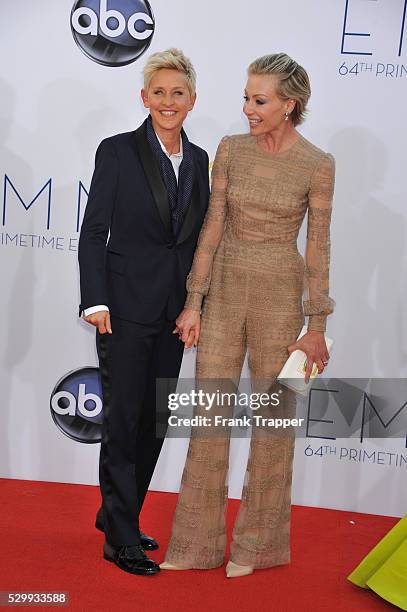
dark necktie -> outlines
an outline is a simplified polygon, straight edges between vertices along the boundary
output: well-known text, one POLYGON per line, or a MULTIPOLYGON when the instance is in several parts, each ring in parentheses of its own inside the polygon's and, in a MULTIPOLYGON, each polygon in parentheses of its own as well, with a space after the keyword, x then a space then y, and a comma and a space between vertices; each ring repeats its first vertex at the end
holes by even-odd
POLYGON ((147 122, 147 137, 149 144, 153 151, 159 164, 161 175, 167 190, 169 204, 173 231, 176 237, 180 229, 190 202, 192 192, 194 177, 194 165, 192 147, 183 129, 181 132, 183 150, 183 159, 179 168, 178 183, 176 177, 173 166, 169 158, 162 148, 153 128, 152 123, 151 116, 149 116, 147 122))

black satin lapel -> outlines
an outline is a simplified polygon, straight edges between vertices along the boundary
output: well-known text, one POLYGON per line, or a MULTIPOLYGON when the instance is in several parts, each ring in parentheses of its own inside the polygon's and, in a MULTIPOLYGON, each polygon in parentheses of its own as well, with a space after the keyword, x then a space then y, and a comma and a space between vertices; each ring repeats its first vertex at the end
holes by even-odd
POLYGON ((180 230, 177 241, 177 245, 184 241, 189 237, 192 232, 194 228, 199 214, 200 208, 200 188, 197 175, 199 171, 196 167, 195 173, 195 177, 190 201, 185 218, 180 230))
POLYGON ((162 221, 167 232, 172 236, 172 230, 170 212, 167 191, 162 179, 156 158, 147 141, 145 121, 135 132, 135 138, 141 161, 156 204, 162 221))

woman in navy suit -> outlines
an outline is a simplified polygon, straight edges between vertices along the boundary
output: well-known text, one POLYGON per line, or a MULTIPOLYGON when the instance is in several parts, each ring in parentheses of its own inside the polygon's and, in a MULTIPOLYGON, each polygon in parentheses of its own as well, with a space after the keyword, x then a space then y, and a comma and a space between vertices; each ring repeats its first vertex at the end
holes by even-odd
POLYGON ((139 514, 163 443, 165 424, 157 438, 156 378, 168 379, 168 392, 179 374, 184 345, 173 332, 176 318, 182 310, 186 296, 186 280, 209 199, 208 156, 204 150, 189 142, 182 126, 196 99, 195 85, 196 75, 191 62, 177 48, 151 55, 144 69, 144 87, 141 93, 144 105, 151 113, 136 131, 115 135, 102 141, 97 150, 95 167, 79 241, 81 296, 80 314, 97 329, 97 347, 103 386, 104 416, 100 460, 100 482, 102 502, 95 525, 105 532, 104 556, 125 571, 136 574, 148 575, 158 572, 160 567, 146 556, 145 550, 159 547, 154 540, 139 531, 139 514))

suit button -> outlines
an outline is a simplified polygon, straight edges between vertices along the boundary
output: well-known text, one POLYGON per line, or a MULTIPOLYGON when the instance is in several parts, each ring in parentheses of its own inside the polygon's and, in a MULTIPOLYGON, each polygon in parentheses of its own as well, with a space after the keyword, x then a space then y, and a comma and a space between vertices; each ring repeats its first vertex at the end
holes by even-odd
POLYGON ((170 243, 166 245, 167 249, 172 249, 174 246, 174 244, 172 243, 170 243))

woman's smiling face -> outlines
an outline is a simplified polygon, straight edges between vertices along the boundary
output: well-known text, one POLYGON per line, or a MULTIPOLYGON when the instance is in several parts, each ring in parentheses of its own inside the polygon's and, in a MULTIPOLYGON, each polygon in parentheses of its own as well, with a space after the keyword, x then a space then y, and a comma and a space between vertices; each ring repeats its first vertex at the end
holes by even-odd
POLYGON ((285 120, 285 112, 291 113, 295 106, 295 101, 291 100, 284 100, 278 96, 278 77, 271 75, 260 75, 254 74, 249 76, 245 90, 243 111, 248 118, 251 134, 257 136, 272 132, 281 127, 285 120))
POLYGON ((157 71, 153 76, 151 80, 147 91, 143 89, 141 93, 144 105, 150 112, 154 127, 163 130, 180 130, 188 113, 193 107, 195 102, 196 96, 191 94, 185 74, 177 70, 164 68, 157 71))

